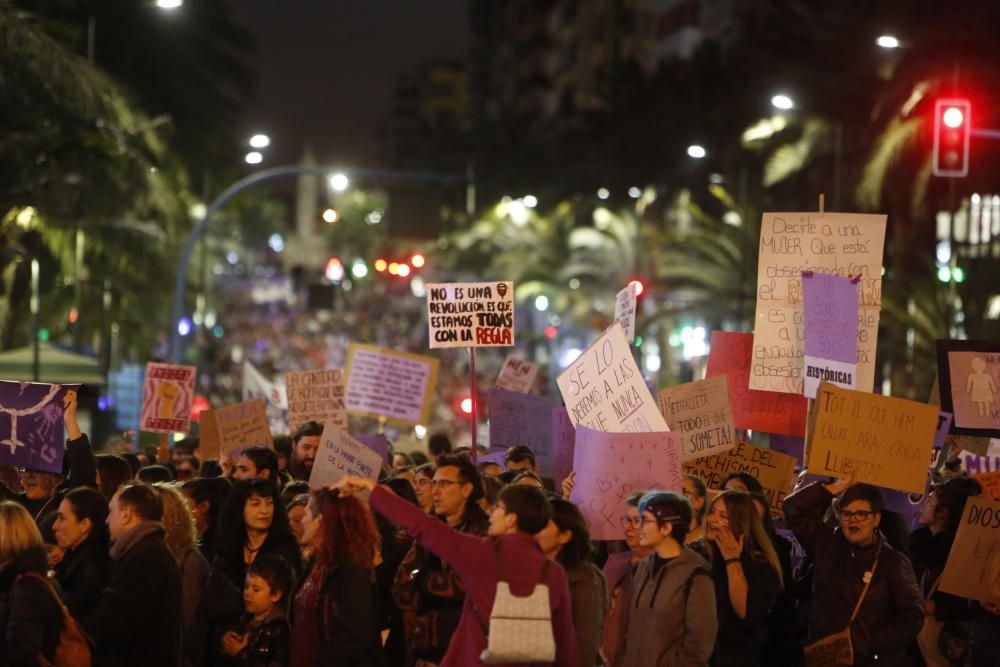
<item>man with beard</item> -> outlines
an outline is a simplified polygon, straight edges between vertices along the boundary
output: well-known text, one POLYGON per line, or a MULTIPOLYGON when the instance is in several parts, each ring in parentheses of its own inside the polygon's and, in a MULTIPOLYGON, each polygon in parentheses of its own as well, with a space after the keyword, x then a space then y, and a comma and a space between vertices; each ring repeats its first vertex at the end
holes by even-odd
POLYGON ((315 421, 308 421, 300 426, 293 436, 292 459, 289 464, 288 470, 294 479, 308 481, 320 443, 320 439, 323 431, 323 425, 315 421))

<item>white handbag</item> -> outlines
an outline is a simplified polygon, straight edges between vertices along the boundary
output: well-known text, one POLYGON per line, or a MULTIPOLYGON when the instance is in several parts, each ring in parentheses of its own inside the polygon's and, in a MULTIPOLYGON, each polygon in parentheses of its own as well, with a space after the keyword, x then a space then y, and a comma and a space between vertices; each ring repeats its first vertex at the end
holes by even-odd
POLYGON ((551 663, 555 661, 556 649, 552 625, 549 592, 546 582, 551 563, 547 559, 542 568, 540 579, 528 596, 520 597, 513 595, 505 578, 505 571, 498 539, 494 544, 494 553, 497 561, 498 577, 497 588, 490 618, 487 646, 479 658, 487 664, 526 663, 551 663))

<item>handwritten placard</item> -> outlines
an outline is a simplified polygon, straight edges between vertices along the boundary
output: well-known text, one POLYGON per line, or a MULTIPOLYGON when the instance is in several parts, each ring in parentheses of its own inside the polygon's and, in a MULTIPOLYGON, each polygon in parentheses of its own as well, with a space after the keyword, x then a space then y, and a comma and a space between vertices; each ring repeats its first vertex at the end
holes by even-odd
POLYGON ((660 409, 671 431, 677 431, 681 435, 682 459, 686 461, 698 457, 710 456, 733 448, 737 442, 727 384, 727 377, 724 375, 662 389, 658 394, 660 409))
POLYGON ((579 506, 589 525, 591 538, 597 540, 623 539, 625 531, 619 519, 627 513, 626 499, 634 492, 649 490, 680 490, 682 486, 681 455, 678 434, 670 432, 638 433, 608 433, 577 426, 574 458, 575 484, 570 500, 579 506))
POLYGON ((942 408, 954 414, 952 433, 963 436, 1000 437, 1000 343, 960 340, 938 340, 937 349, 942 408))
POLYGON ((553 471, 552 410, 559 406, 554 400, 526 394, 495 389, 488 393, 490 446, 507 448, 520 445, 528 446, 534 452, 537 465, 544 476, 552 476, 553 471))
POLYGON ((971 476, 974 479, 981 484, 982 490, 984 496, 992 500, 1000 501, 1000 471, 994 471, 971 476))
POLYGON ((286 389, 283 382, 279 383, 270 381, 248 362, 244 361, 243 368, 243 391, 242 396, 244 400, 263 398, 270 428, 272 434, 283 434, 288 433, 287 411, 288 407, 286 389))
POLYGON ((513 282, 492 283, 431 283, 427 285, 427 302, 430 348, 479 347, 514 346, 514 325, 513 282))
POLYGON ((383 456, 369 448, 333 424, 328 423, 324 427, 314 465, 309 478, 309 486, 314 489, 337 483, 346 475, 361 477, 376 481, 382 466, 383 456))
POLYGON ((636 365, 620 324, 615 322, 556 379, 571 419, 574 425, 607 432, 633 432, 668 431, 667 426, 636 365))
POLYGON ((684 472, 701 477, 711 489, 721 489, 724 476, 734 472, 748 473, 754 477, 762 484, 772 514, 782 514, 783 500, 791 491, 794 480, 794 472, 797 461, 794 457, 781 452, 741 441, 734 448, 723 454, 699 458, 683 463, 684 472))
POLYGON ((196 367, 192 366, 155 363, 147 363, 140 423, 140 430, 150 432, 186 432, 189 428, 193 402, 196 371, 196 367))
POLYGON ((66 385, 20 382, 0 381, 0 464, 18 468, 56 473, 63 473, 64 446, 64 416, 63 399, 68 391, 78 389, 79 385, 66 385))
POLYGON ((285 375, 285 382, 288 405, 288 420, 292 433, 304 423, 311 420, 325 425, 329 423, 342 428, 347 428, 347 418, 345 402, 344 373, 342 369, 324 369, 311 371, 290 372, 285 375))
POLYGON ((810 398, 814 398, 820 381, 825 380, 843 388, 856 389, 858 348, 860 280, 844 277, 809 272, 801 274, 804 303, 804 337, 805 363, 804 394, 810 398))
POLYGON ((934 448, 941 448, 945 442, 950 431, 953 421, 953 416, 950 412, 940 411, 938 418, 938 424, 935 439, 934 448))
POLYGON ((622 325, 626 339, 629 343, 633 342, 635 334, 635 326, 637 299, 636 288, 635 283, 630 283, 626 287, 619 291, 616 296, 614 319, 622 325))
POLYGON ((857 389, 870 393, 873 389, 876 341, 880 314, 882 258, 886 223, 886 215, 831 213, 764 213, 761 228, 753 357, 750 379, 750 389, 802 394, 803 390, 804 352, 802 272, 814 272, 838 276, 859 276, 859 317, 857 389))
POLYGON ((753 351, 753 334, 713 331, 706 373, 706 377, 728 376, 728 389, 736 428, 784 435, 801 437, 805 434, 807 401, 803 395, 754 390, 748 388, 753 351))
POLYGON ((567 410, 561 406, 553 408, 552 415, 553 467, 552 476, 558 489, 563 480, 572 470, 576 435, 575 428, 569 417, 567 410))
POLYGON ((913 493, 923 493, 938 422, 938 407, 912 401, 840 388, 824 381, 820 386, 815 406, 816 418, 808 463, 811 473, 846 477, 854 470, 857 481, 913 493))
POLYGON ((536 365, 512 355, 508 355, 505 360, 495 384, 494 388, 528 394, 536 391, 539 379, 539 369, 536 365))
POLYGON ((348 346, 346 374, 347 378, 346 407, 351 414, 385 419, 409 425, 428 424, 431 402, 436 388, 439 360, 435 358, 407 353, 370 345, 352 344, 348 346))
POLYGON ((264 446, 274 448, 263 399, 256 398, 233 405, 203 412, 200 420, 201 428, 200 439, 201 453, 204 458, 219 458, 220 454, 231 455, 235 452, 253 446, 264 446))
POLYGON ((939 589, 943 592, 978 601, 1000 595, 1000 501, 980 497, 971 497, 967 500, 960 524, 942 576, 939 589))

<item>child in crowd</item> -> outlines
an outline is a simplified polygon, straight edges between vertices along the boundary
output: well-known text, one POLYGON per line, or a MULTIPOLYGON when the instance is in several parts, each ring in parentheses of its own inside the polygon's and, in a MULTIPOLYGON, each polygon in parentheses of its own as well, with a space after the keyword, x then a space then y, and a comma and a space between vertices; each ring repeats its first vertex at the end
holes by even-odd
POLYGON ((246 611, 222 638, 222 647, 225 654, 221 664, 227 667, 285 667, 288 663, 290 647, 290 628, 287 618, 288 601, 294 581, 293 570, 286 560, 277 555, 263 555, 248 566, 243 597, 246 611))

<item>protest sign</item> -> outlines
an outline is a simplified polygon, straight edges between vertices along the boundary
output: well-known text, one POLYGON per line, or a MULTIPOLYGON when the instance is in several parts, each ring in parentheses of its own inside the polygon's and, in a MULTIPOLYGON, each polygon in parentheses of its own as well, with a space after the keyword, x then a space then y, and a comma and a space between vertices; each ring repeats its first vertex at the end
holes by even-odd
POLYGON ((386 466, 392 463, 389 457, 390 444, 386 435, 376 434, 374 435, 354 435, 353 437, 367 447, 379 455, 386 466))
POLYGON ((728 390, 736 428, 800 437, 804 435, 806 424, 806 398, 801 395, 768 391, 750 390, 749 381, 753 350, 753 334, 713 331, 706 373, 706 377, 728 375, 728 390))
POLYGON ((938 448, 942 447, 945 442, 951 428, 953 420, 953 415, 947 412, 941 411, 938 417, 938 422, 934 446, 938 448))
POLYGON ((245 361, 243 365, 243 400, 249 400, 255 398, 263 398, 271 434, 283 434, 289 431, 287 420, 287 393, 283 382, 279 383, 269 381, 250 363, 245 361))
POLYGON ((918 493, 923 492, 938 422, 938 407, 907 400, 840 388, 822 381, 815 406, 816 420, 807 465, 812 473, 846 477, 854 470, 857 480, 886 488, 918 493))
POLYGON ((982 495, 992 500, 1000 501, 1000 471, 989 472, 973 475, 972 478, 979 482, 982 488, 982 495))
POLYGON ((598 540, 624 539, 624 530, 620 518, 627 513, 626 499, 634 492, 659 489, 679 491, 682 487, 681 454, 678 434, 670 432, 632 433, 608 433, 577 426, 573 468, 576 473, 575 484, 570 500, 580 508, 589 526, 591 539, 598 540))
POLYGON ((961 597, 979 601, 1000 595, 1000 501, 979 497, 970 497, 966 502, 962 518, 940 581, 940 591, 961 597))
POLYGON ((273 440, 269 427, 263 398, 255 398, 241 403, 203 412, 201 418, 200 448, 202 458, 220 458, 220 454, 230 456, 243 449, 253 446, 264 446, 274 450, 273 440))
POLYGON ((636 365, 620 324, 615 322, 556 379, 573 424, 585 426, 590 429, 609 432, 634 432, 667 431, 667 426, 636 365))
POLYGON ((971 475, 989 472, 996 472, 1000 471, 1000 439, 991 439, 985 455, 977 455, 973 453, 963 452, 958 455, 962 463, 962 469, 971 475))
POLYGON ((567 410, 561 405, 552 410, 553 469, 552 476, 558 490, 564 478, 568 476, 573 468, 574 449, 576 432, 573 424, 569 417, 567 410))
POLYGON ((856 389, 859 319, 859 300, 860 278, 852 278, 809 272, 803 272, 802 277, 804 324, 804 395, 814 399, 820 380, 825 380, 843 388, 856 389))
POLYGON ((54 473, 63 473, 64 443, 64 413, 63 400, 67 392, 77 390, 80 385, 66 385, 20 382, 0 381, 0 458, 0 465, 54 473))
POLYGON ((633 342, 635 333, 635 324, 637 300, 636 287, 634 283, 629 283, 626 287, 619 291, 616 296, 616 303, 614 319, 622 325, 626 339, 630 344, 633 342))
POLYGON ((952 433, 963 436, 1000 437, 1000 343, 960 340, 937 340, 937 350, 941 405, 943 410, 954 413, 952 433))
POLYGON ((876 341, 880 314, 882 261, 886 216, 837 213, 764 213, 761 228, 752 365, 749 385, 751 389, 802 394, 804 345, 801 272, 814 272, 837 276, 859 276, 859 325, 856 388, 867 393, 873 390, 876 341))
POLYGON ((351 414, 386 419, 410 425, 428 424, 429 411, 436 385, 439 359, 412 354, 370 345, 352 344, 348 347, 346 374, 347 379, 346 408, 351 414))
POLYGON ((671 431, 679 432, 681 438, 682 460, 687 461, 691 459, 720 453, 732 448, 737 444, 732 412, 727 385, 727 377, 724 375, 662 389, 658 394, 660 409, 671 431))
POLYGON ((496 451, 490 450, 487 454, 478 454, 477 461, 478 465, 482 465, 488 463, 495 464, 503 468, 505 467, 506 448, 502 450, 496 451))
POLYGON ((292 433, 308 420, 316 421, 324 425, 332 424, 346 430, 348 421, 345 406, 344 373, 342 369, 324 369, 310 371, 290 372, 285 375, 285 383, 288 405, 288 422, 292 433))
POLYGON ((430 348, 479 347, 514 346, 514 295, 513 282, 491 283, 431 283, 426 285, 430 348))
POLYGON ((536 365, 508 354, 494 387, 499 389, 527 394, 536 392, 539 379, 539 369, 536 365))
POLYGON ((495 389, 488 392, 490 446, 507 448, 522 445, 530 447, 535 454, 536 462, 542 475, 552 477, 553 471, 552 412, 558 405, 553 399, 495 389))
POLYGON ((793 484, 796 459, 784 453, 741 441, 732 449, 727 452, 707 457, 702 457, 683 463, 683 469, 685 473, 693 474, 703 479, 710 489, 722 489, 722 479, 730 473, 737 472, 749 473, 762 484, 772 514, 781 514, 783 501, 790 492, 793 484))
POLYGON ((784 453, 795 458, 797 462, 801 463, 804 458, 804 436, 787 436, 775 434, 771 434, 769 440, 769 445, 770 449, 784 453))
POLYGON ((140 427, 141 431, 166 433, 173 432, 185 432, 189 429, 194 393, 196 367, 192 366, 155 363, 147 363, 144 383, 140 427))
POLYGON ((382 468, 383 458, 379 453, 370 449, 334 424, 327 423, 324 427, 319 446, 309 480, 310 488, 317 489, 339 482, 343 477, 349 475, 377 481, 379 473, 382 468))
POLYGON ((948 434, 945 438, 945 443, 950 448, 951 452, 964 451, 971 453, 978 456, 986 456, 992 438, 984 436, 966 436, 954 434, 948 434))

